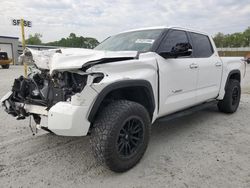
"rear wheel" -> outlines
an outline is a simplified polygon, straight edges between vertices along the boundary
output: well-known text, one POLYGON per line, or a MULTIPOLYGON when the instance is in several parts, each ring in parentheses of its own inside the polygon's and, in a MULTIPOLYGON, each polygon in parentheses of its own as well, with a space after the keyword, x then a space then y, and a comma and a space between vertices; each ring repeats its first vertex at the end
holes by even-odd
POLYGON ((5 64, 7 65, 2 65, 3 70, 4 69, 8 69, 9 68, 9 64, 5 64))
POLYGON ((222 112, 227 113, 234 113, 238 108, 240 100, 241 95, 241 91, 240 82, 238 80, 230 79, 226 89, 225 95, 222 101, 219 101, 218 105, 218 109, 222 112))
POLYGON ((137 103, 129 101, 124 100, 120 100, 112 103, 107 106, 99 115, 94 123, 90 139, 91 145, 95 155, 99 161, 103 162, 112 170, 116 172, 123 172, 130 169, 137 164, 142 157, 146 150, 148 144, 150 133, 150 119, 147 110, 141 105, 137 103))

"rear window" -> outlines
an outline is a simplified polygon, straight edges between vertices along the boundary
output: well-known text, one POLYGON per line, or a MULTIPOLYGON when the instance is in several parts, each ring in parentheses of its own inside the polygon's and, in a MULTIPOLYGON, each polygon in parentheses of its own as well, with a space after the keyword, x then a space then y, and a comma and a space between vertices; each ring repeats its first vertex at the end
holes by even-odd
POLYGON ((208 36, 200 34, 194 33, 190 33, 194 47, 194 56, 198 58, 203 58, 210 57, 214 52, 212 46, 208 37, 208 36))

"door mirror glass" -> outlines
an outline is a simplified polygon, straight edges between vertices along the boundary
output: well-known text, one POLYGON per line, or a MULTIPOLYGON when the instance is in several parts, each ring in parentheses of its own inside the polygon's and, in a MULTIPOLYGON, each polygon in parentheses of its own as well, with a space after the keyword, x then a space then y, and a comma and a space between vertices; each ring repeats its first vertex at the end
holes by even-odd
POLYGON ((167 52, 163 51, 158 54, 165 58, 175 58, 183 56, 190 56, 192 53, 192 47, 190 43, 177 43, 176 45, 172 47, 170 52, 167 52))

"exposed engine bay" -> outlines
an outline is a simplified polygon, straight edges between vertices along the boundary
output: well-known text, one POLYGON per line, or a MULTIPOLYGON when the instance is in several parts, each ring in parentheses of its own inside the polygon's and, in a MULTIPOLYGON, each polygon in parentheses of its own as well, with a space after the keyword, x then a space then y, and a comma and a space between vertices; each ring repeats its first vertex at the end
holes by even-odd
POLYGON ((86 85, 87 75, 82 75, 75 73, 66 71, 64 72, 58 72, 50 76, 49 71, 45 70, 41 71, 37 69, 37 72, 31 74, 26 78, 22 76, 14 80, 14 83, 12 89, 12 94, 9 98, 5 103, 6 107, 6 111, 10 114, 16 117, 17 116, 22 119, 29 115, 20 107, 17 108, 15 105, 17 103, 28 104, 43 106, 48 110, 55 104, 60 101, 70 101, 72 95, 82 91, 85 85, 86 85))
POLYGON ((89 109, 90 102, 94 100, 96 92, 92 87, 87 87, 87 85, 97 84, 102 81, 106 74, 98 70, 92 69, 92 67, 100 64, 138 59, 138 51, 123 51, 119 52, 92 50, 93 49, 79 49, 75 48, 69 49, 65 49, 35 50, 26 48, 23 53, 19 58, 19 63, 29 65, 29 73, 27 77, 21 76, 15 79, 11 91, 1 98, 0 102, 7 113, 12 115, 19 120, 30 116, 30 121, 29 125, 31 128, 31 118, 32 116, 37 126, 48 131, 52 131, 60 135, 64 135, 64 130, 71 130, 72 135, 86 135, 88 131, 89 122, 84 116, 80 116, 80 114, 86 114, 89 109), (59 119, 63 119, 65 126, 55 127, 59 119), (85 92, 86 92, 86 96, 75 94, 85 92), (83 122, 86 123, 84 127, 80 126, 83 122), (85 106, 81 105, 84 103, 88 105, 85 106), (47 118, 47 122, 42 121, 47 118), (77 131, 79 127, 82 131, 77 131))

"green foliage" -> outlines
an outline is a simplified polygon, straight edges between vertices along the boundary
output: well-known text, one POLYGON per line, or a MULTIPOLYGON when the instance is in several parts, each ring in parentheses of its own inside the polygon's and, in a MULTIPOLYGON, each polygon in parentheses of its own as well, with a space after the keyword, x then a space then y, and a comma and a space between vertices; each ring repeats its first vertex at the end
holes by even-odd
POLYGON ((40 33, 36 33, 33 35, 29 35, 28 39, 24 41, 26 42, 26 44, 34 45, 38 45, 42 44, 41 37, 42 39, 42 35, 40 33))
POLYGON ((226 34, 220 33, 220 32, 215 35, 214 40, 217 47, 250 47, 250 27, 249 27, 243 32, 236 33, 230 34, 226 34))
POLYGON ((65 38, 60 39, 62 40, 46 43, 46 45, 54 46, 69 47, 86 48, 92 49, 98 45, 99 43, 97 39, 93 38, 80 36, 76 36, 76 34, 72 33, 70 33, 69 37, 65 38))
POLYGON ((26 44, 35 45, 46 45, 53 46, 68 47, 87 48, 92 49, 98 45, 99 43, 97 39, 89 37, 77 36, 73 33, 70 33, 69 37, 60 39, 59 41, 50 42, 46 43, 42 43, 41 39, 42 37, 42 35, 38 33, 33 34, 35 35, 29 35, 28 39, 26 40, 26 44))

